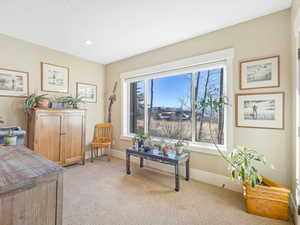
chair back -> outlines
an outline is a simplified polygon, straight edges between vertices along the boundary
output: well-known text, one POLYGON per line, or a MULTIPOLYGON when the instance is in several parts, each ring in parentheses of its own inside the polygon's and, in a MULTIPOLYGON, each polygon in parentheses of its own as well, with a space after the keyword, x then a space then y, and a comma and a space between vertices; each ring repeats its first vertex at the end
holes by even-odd
POLYGON ((96 124, 95 129, 95 138, 97 139, 108 140, 112 140, 112 125, 110 124, 96 124))

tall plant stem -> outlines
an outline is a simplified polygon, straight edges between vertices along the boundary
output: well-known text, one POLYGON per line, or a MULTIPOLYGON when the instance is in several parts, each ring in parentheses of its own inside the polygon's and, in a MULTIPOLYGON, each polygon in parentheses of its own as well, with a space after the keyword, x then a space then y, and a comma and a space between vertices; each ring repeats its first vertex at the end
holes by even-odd
POLYGON ((212 123, 213 111, 212 106, 210 106, 211 110, 210 108, 210 113, 209 128, 210 136, 211 140, 218 152, 224 160, 228 163, 234 168, 236 168, 236 166, 231 163, 232 162, 228 160, 225 154, 221 151, 219 147, 215 141, 213 137, 212 129, 211 125, 212 123))

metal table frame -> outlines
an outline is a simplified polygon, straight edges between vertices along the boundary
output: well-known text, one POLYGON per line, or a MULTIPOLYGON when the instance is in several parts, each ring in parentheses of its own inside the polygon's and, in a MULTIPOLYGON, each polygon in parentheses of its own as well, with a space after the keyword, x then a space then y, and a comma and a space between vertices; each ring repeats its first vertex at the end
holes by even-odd
POLYGON ((162 154, 153 154, 153 150, 147 151, 140 149, 139 150, 133 147, 126 149, 126 170, 128 175, 132 174, 131 173, 130 164, 130 156, 134 156, 140 158, 140 168, 144 168, 144 159, 158 162, 174 166, 175 170, 175 191, 179 192, 180 188, 180 182, 179 175, 180 177, 179 168, 180 164, 185 164, 185 169, 186 173, 185 176, 185 180, 188 181, 190 177, 189 169, 190 155, 188 152, 183 152, 183 153, 179 155, 174 157, 166 156, 162 154))

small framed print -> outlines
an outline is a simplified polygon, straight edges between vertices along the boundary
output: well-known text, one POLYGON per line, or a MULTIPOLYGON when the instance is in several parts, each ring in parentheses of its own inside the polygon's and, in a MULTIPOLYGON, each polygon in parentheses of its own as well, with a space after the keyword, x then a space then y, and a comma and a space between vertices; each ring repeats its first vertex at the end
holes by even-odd
POLYGON ((68 93, 69 83, 69 68, 64 66, 60 66, 52 64, 41 62, 42 82, 42 91, 51 92, 68 93))
POLYGON ((284 129, 284 92, 273 92, 271 93, 256 93, 240 94, 236 94, 236 126, 239 127, 255 128, 276 129, 284 129))
POLYGON ((89 103, 97 103, 97 85, 94 84, 84 83, 77 82, 77 95, 78 97, 82 97, 82 100, 89 103))
POLYGON ((29 74, 28 72, 0 68, 0 96, 15 97, 26 97, 28 96, 29 82, 28 80, 29 74))
POLYGON ((252 89, 269 88, 280 87, 280 56, 273 56, 271 57, 267 57, 258 59, 254 59, 240 62, 240 89, 243 90, 252 89))

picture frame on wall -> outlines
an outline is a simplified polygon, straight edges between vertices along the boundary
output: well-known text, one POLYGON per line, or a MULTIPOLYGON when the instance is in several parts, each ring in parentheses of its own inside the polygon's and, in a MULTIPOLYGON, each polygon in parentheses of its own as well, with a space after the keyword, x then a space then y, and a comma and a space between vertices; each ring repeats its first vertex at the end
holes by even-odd
POLYGON ((42 91, 50 92, 67 93, 68 93, 69 85, 69 68, 64 66, 60 66, 48 63, 42 62, 41 63, 42 84, 42 91))
POLYGON ((29 86, 29 73, 27 72, 21 71, 2 68, 0 68, 0 96, 15 97, 26 97, 28 96, 29 86))
POLYGON ((236 127, 254 128, 275 129, 284 129, 284 92, 272 92, 268 93, 254 93, 240 94, 236 94, 236 127))
POLYGON ((82 100, 88 103, 97 103, 97 85, 88 83, 85 83, 77 82, 77 89, 76 87, 77 93, 77 97, 82 97, 82 100))
POLYGON ((272 56, 270 57, 266 57, 243 61, 240 62, 240 89, 243 90, 253 89, 270 88, 280 87, 280 56, 272 56))

